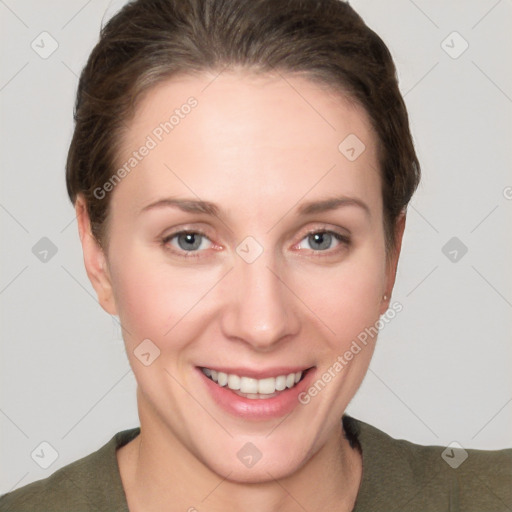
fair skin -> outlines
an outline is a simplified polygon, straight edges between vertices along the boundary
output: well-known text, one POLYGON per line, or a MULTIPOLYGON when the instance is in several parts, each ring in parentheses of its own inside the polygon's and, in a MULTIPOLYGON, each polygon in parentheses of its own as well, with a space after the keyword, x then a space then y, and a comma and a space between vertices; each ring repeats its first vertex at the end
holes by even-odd
POLYGON ((215 75, 187 76, 161 83, 144 97, 124 137, 119 161, 121 166, 169 114, 193 95, 199 103, 112 191, 107 246, 103 251, 92 236, 83 197, 77 198, 76 209, 86 269, 103 309, 121 319, 127 354, 138 384, 137 395, 141 434, 116 453, 130 511, 238 511, 352 510, 361 479, 362 465, 360 453, 350 447, 343 435, 340 418, 359 387, 369 365, 375 342, 374 338, 309 404, 296 406, 286 417, 252 420, 228 413, 206 391, 197 366, 267 368, 289 365, 311 368, 319 377, 367 326, 372 326, 386 310, 394 283, 405 218, 398 219, 396 248, 386 258, 380 176, 378 170, 375 135, 362 108, 302 77, 259 76, 227 71, 212 81, 215 75), (140 211, 147 205, 170 196, 215 202, 219 209, 218 216, 183 211, 173 206, 140 211), (335 196, 351 197, 364 203, 367 209, 352 202, 335 209, 302 215, 297 212, 302 204, 335 196), (162 244, 163 237, 183 229, 204 232, 199 248, 187 253, 176 237, 162 244), (337 148, 348 134, 356 134, 367 148, 355 161, 349 161, 337 148), (237 253, 237 246, 250 235, 264 248, 262 254, 250 264, 237 253), (160 356, 145 367, 133 353, 144 339, 149 339, 160 349, 160 356), (260 460, 250 468, 241 463, 236 453, 249 441, 263 454, 260 460), (331 237, 323 247, 307 233, 333 231, 350 238, 349 244, 331 237))

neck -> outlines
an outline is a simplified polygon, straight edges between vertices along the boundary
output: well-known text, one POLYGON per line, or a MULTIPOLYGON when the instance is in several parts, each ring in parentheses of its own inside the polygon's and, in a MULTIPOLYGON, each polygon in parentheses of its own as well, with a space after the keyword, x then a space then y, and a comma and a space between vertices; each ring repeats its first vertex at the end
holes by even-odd
POLYGON ((267 480, 255 483, 240 482, 229 480, 229 475, 219 475, 210 469, 183 445, 161 422, 144 422, 141 415, 141 433, 132 441, 117 451, 117 455, 123 484, 131 512, 181 511, 196 512, 204 508, 211 512, 229 512, 249 509, 261 512, 295 512, 328 510, 351 511, 354 505, 362 476, 362 462, 360 453, 356 448, 352 448, 343 434, 341 422, 323 446, 290 475, 276 479, 270 475, 267 480))

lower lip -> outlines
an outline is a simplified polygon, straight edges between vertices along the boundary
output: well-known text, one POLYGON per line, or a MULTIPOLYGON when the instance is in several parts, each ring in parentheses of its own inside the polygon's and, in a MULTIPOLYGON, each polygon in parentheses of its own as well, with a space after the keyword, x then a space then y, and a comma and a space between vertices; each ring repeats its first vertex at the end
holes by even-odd
POLYGON ((227 412, 235 416, 246 419, 257 420, 263 420, 281 417, 290 413, 300 404, 299 399, 299 394, 305 391, 309 387, 315 372, 315 368, 310 368, 302 380, 293 387, 282 391, 275 397, 263 399, 250 399, 238 395, 226 386, 222 387, 206 376, 200 368, 197 368, 201 378, 214 401, 223 409, 227 412))

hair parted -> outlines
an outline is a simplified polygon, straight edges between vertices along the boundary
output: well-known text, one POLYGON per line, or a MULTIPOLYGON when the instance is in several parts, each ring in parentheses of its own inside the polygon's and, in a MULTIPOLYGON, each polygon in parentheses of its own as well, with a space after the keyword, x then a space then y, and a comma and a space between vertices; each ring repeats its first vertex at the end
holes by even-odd
POLYGON ((121 140, 141 96, 154 86, 177 75, 221 71, 229 68, 258 73, 298 73, 343 94, 363 107, 378 137, 378 153, 382 183, 384 226, 387 250, 391 249, 395 243, 394 229, 397 218, 407 206, 419 183, 420 168, 410 131, 407 110, 399 89, 395 66, 390 52, 380 37, 370 29, 348 3, 338 0, 133 0, 125 5, 101 30, 99 41, 94 48, 80 76, 74 112, 75 126, 66 164, 66 185, 72 204, 80 193, 85 199, 93 233, 98 242, 104 247, 110 194, 99 200, 93 192, 115 174, 121 140))

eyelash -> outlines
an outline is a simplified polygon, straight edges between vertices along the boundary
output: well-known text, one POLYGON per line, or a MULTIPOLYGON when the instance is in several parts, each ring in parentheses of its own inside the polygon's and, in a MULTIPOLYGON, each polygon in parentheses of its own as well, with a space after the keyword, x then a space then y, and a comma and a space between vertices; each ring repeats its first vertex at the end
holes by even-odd
MULTIPOLYGON (((210 240, 206 234, 200 230, 181 230, 167 235, 161 239, 161 245, 167 250, 180 257, 189 258, 200 257, 201 251, 179 251, 173 248, 171 249, 168 244, 172 239, 181 235, 193 234, 202 236, 209 240, 210 240)), ((319 234, 331 234, 336 240, 340 242, 341 246, 349 247, 351 243, 350 238, 335 231, 324 229, 316 229, 309 231, 301 238, 299 243, 310 235, 319 234)), ((316 255, 313 257, 323 257, 335 254, 341 250, 338 245, 338 249, 330 250, 322 250, 318 251, 310 250, 316 255)))

